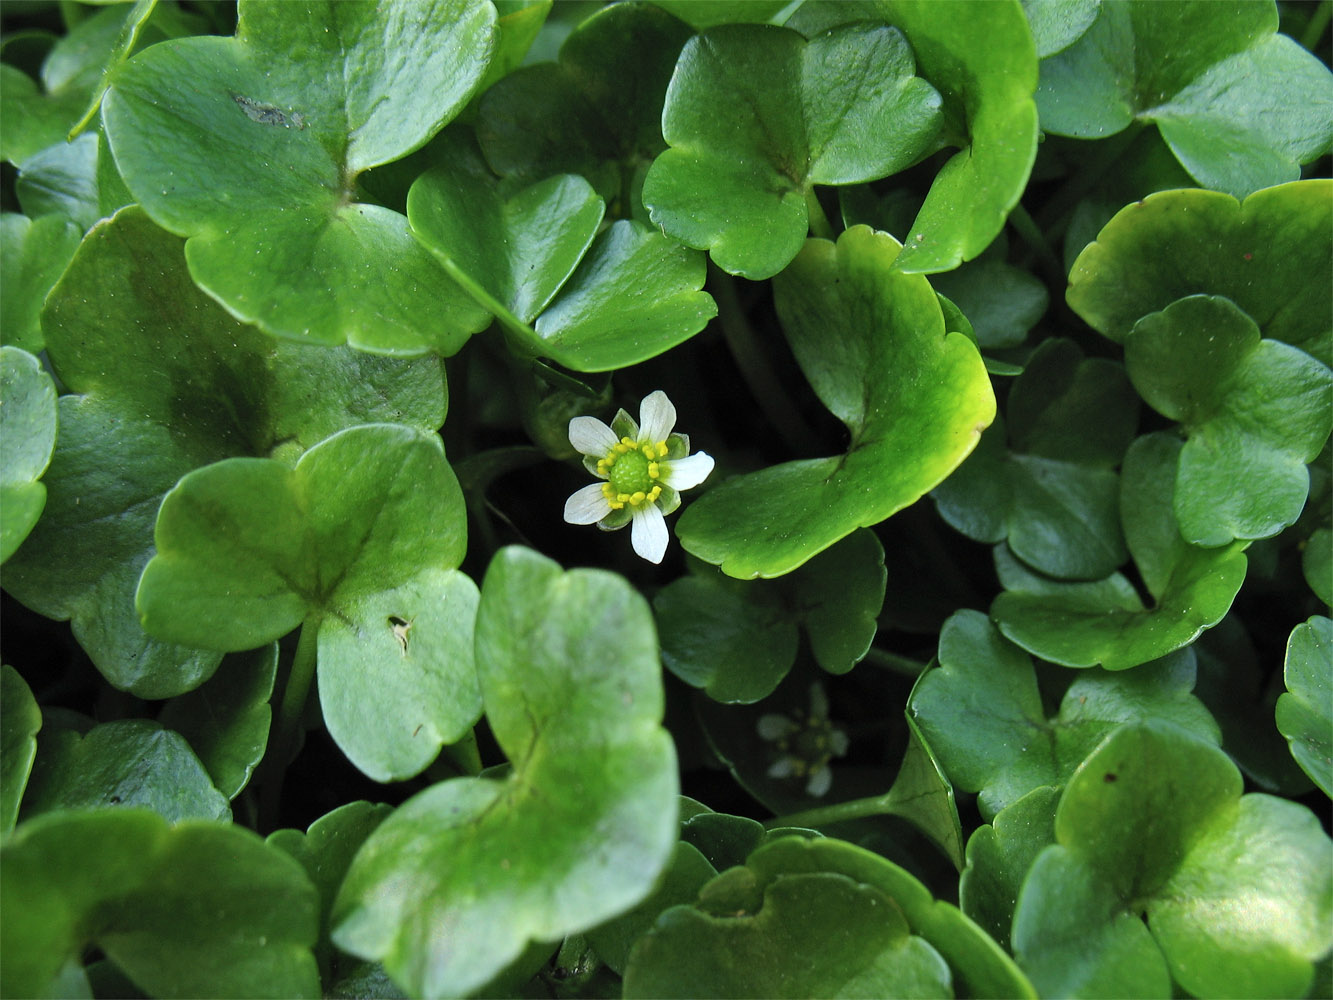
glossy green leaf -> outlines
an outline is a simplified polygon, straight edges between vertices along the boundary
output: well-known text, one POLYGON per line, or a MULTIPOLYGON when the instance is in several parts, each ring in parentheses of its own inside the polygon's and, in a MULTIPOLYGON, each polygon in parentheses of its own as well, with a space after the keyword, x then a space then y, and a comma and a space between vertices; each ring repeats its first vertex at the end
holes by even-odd
POLYGON ((407 207, 414 233, 462 288, 501 322, 517 354, 550 358, 578 371, 605 371, 644 361, 695 335, 717 311, 710 296, 701 290, 706 272, 702 256, 637 223, 621 220, 595 238, 605 207, 584 179, 567 173, 548 177, 507 198, 476 153, 461 136, 444 163, 425 173, 409 190, 407 207))
POLYGON ((0 466, 0 562, 7 560, 27 538, 46 507, 47 487, 40 481, 47 469, 56 443, 58 418, 55 386, 37 358, 23 349, 6 345, 0 348, 0 466))
POLYGON ((895 268, 906 273, 939 273, 980 255, 1001 231, 1010 210, 1019 202, 1035 160, 1039 130, 1033 93, 1037 83, 1037 62, 1031 34, 1018 0, 968 0, 944 5, 926 0, 880 0, 878 7, 884 18, 904 32, 918 59, 919 72, 941 92, 945 114, 956 129, 966 129, 966 144, 941 167, 913 224, 895 268))
POLYGON ((786 463, 724 482, 687 508, 676 530, 685 549, 737 578, 780 576, 796 568, 858 527, 875 524, 918 499, 957 467, 995 416, 994 394, 975 346, 962 333, 947 333, 938 299, 923 276, 898 274, 893 267, 900 246, 888 235, 855 226, 833 243, 814 239, 775 283, 776 306, 796 358, 819 398, 851 432, 851 449, 843 456, 786 463))
POLYGON ((6 835, 13 829, 36 754, 36 736, 42 726, 41 711, 26 683, 14 668, 6 664, 0 667, 0 836, 6 835))
POLYGON ((99 143, 96 135, 85 134, 69 143, 58 143, 34 154, 19 164, 20 175, 15 184, 15 192, 24 213, 33 218, 50 215, 72 219, 85 231, 103 217, 98 180, 99 143))
POLYGON ((1333 529, 1323 527, 1315 531, 1309 538, 1302 555, 1302 568, 1306 581, 1314 592, 1325 604, 1333 606, 1333 529))
POLYGON ((1079 255, 1069 276, 1068 304, 1096 330, 1122 343, 1141 316, 1160 311, 1184 296, 1203 294, 1226 296, 1256 323, 1264 337, 1296 346, 1327 364, 1333 363, 1333 288, 1324 279, 1333 267, 1333 244, 1323 223, 1333 191, 1333 180, 1298 181, 1254 193, 1242 202, 1216 191, 1188 190, 1158 192, 1122 209, 1079 255))
POLYGON ((1292 755, 1304 770, 1327 795, 1333 796, 1333 619, 1315 615, 1294 629, 1288 641, 1284 671, 1287 691, 1278 698, 1276 709, 1277 728, 1289 742, 1292 755))
POLYGON ((1137 390, 1156 411, 1183 424, 1187 440, 1180 455, 1173 505, 1184 539, 1194 544, 1217 547, 1234 539, 1268 538, 1294 522, 1304 507, 1309 487, 1307 464, 1316 458, 1333 428, 1333 412, 1326 404, 1333 390, 1333 372, 1303 351, 1276 340, 1262 339, 1256 323, 1226 298, 1193 295, 1138 320, 1125 341, 1126 366, 1137 390))
POLYGON ((330 915, 336 894, 356 853, 367 838, 393 812, 389 805, 355 801, 336 808, 311 824, 305 833, 290 828, 277 830, 266 838, 267 844, 284 852, 299 861, 319 892, 320 931, 315 950, 325 982, 331 981, 332 965, 337 962, 340 974, 349 959, 335 952, 329 940, 330 915))
POLYGON ((207 769, 215 786, 229 799, 233 799, 244 789, 267 747, 272 713, 269 704, 273 691, 278 659, 278 646, 272 643, 259 649, 230 656, 216 674, 200 687, 167 703, 157 718, 160 724, 181 734, 207 769))
POLYGON ((48 990, 67 962, 76 961, 87 945, 99 948, 140 988, 151 995, 182 996, 319 997, 322 990, 310 948, 318 928, 318 896, 300 865, 244 828, 219 823, 186 821, 173 827, 151 811, 58 812, 22 825, 0 850, 0 945, 5 953, 0 989, 6 996, 36 996, 48 990))
POLYGON ((489 166, 515 184, 528 184, 558 173, 578 174, 591 181, 617 218, 641 217, 636 187, 653 158, 666 147, 661 132, 663 101, 680 49, 694 32, 686 23, 655 4, 629 2, 606 6, 576 27, 561 46, 558 62, 530 65, 507 75, 480 98, 477 130, 489 166))
POLYGON ((860 529, 781 580, 743 583, 726 579, 710 567, 669 584, 654 597, 664 665, 688 684, 703 688, 717 701, 751 703, 769 695, 796 662, 799 625, 806 631, 815 660, 830 673, 847 673, 865 654, 875 634, 886 582, 883 548, 871 532, 860 529))
POLYGON ((561 571, 556 564, 528 550, 510 547, 497 555, 485 578, 477 623, 477 669, 490 728, 514 767, 505 778, 457 778, 435 785, 403 804, 367 841, 352 865, 334 909, 334 942, 363 958, 382 960, 390 974, 415 994, 430 997, 463 995, 487 982, 534 941, 550 941, 595 926, 646 899, 670 859, 676 840, 676 762, 670 738, 660 726, 663 704, 655 631, 647 604, 621 578, 596 570, 561 571))
POLYGON ((276 336, 395 354, 454 353, 485 320, 410 235, 405 217, 388 209, 351 200, 354 179, 364 170, 400 158, 422 145, 463 107, 482 78, 494 44, 496 11, 485 0, 441 0, 411 5, 328 2, 309 8, 258 2, 241 4, 236 37, 196 37, 151 46, 119 70, 103 102, 103 121, 120 173, 136 198, 159 224, 190 239, 187 251, 192 277, 234 314, 276 336), (293 244, 307 248, 298 256, 288 252, 293 244))
POLYGON ((1014 920, 1014 949, 1042 992, 1074 996, 1105 995, 1106 991, 1169 997, 1170 979, 1194 996, 1303 996, 1313 977, 1313 961, 1333 947, 1333 848, 1315 816, 1302 806, 1256 793, 1241 797, 1242 779, 1225 754, 1172 726, 1151 723, 1125 726, 1109 736, 1070 781, 1056 813, 1056 843, 1041 854, 1025 882, 1014 920), (1102 932, 1073 934, 1099 914, 1102 932))
POLYGON ((44 482, 50 493, 46 513, 22 551, 6 564, 5 588, 20 601, 48 617, 72 620, 75 636, 110 682, 146 698, 168 697, 196 687, 216 669, 218 655, 161 643, 145 636, 132 604, 141 568, 152 553, 152 525, 161 496, 185 473, 208 462, 236 455, 275 455, 291 463, 303 450, 344 426, 389 419, 433 431, 444 421, 443 369, 437 358, 408 361, 372 357, 350 350, 279 344, 236 322, 193 286, 185 267, 181 241, 156 228, 138 209, 127 209, 89 234, 49 299, 43 320, 50 363, 69 393, 60 400, 61 434, 44 482))
POLYGON ((69 220, 54 215, 33 220, 19 214, 7 212, 0 215, 0 281, 6 292, 0 299, 0 337, 6 343, 35 353, 45 347, 39 319, 44 299, 68 264, 82 236, 78 226, 69 220))
POLYGON ((789 0, 654 0, 655 5, 659 6, 687 21, 698 31, 720 24, 733 23, 766 23, 789 5, 789 0))
POLYGON ((1096 579, 1115 571, 1127 558, 1119 517, 1119 481, 1113 470, 1132 439, 1138 416, 1138 401, 1122 367, 1105 359, 1086 359, 1071 341, 1053 338, 1043 342, 1012 386, 1008 407, 1009 449, 1004 448, 1006 424, 997 420, 984 435, 978 449, 932 493, 942 518, 974 540, 993 543, 1007 540, 1014 553, 1039 572, 1066 579, 1096 579))
POLYGON ((152 810, 173 824, 185 819, 229 820, 228 798, 219 792, 193 750, 179 734, 145 718, 99 724, 83 735, 72 730, 47 727, 39 741, 38 752, 23 806, 23 819, 58 810, 121 807, 140 807, 152 810))
POLYGON ((1036 47, 1038 58, 1043 59, 1066 48, 1083 35, 1096 19, 1102 0, 1022 0, 1024 11, 1028 19, 1036 47))
POLYGON ((727 271, 752 279, 771 278, 800 252, 809 228, 807 201, 815 184, 852 184, 887 176, 911 165, 930 151, 941 126, 939 93, 916 75, 912 50, 896 28, 859 21, 807 40, 789 29, 763 25, 722 25, 690 40, 681 53, 667 93, 661 128, 670 148, 655 160, 644 181, 643 198, 653 222, 687 245, 708 250, 714 262, 727 271))
POLYGON ((1260 189, 1299 178, 1299 166, 1327 151, 1333 139, 1333 77, 1319 59, 1288 37, 1275 34, 1278 24, 1277 5, 1265 2, 1236 3, 1222 17, 1211 3, 1146 4, 1104 0, 1096 20, 1078 41, 1042 63, 1037 100, 1044 131, 1086 139, 1107 137, 1138 121, 1154 121, 1184 167, 1204 186, 1242 197, 1260 189))
POLYGON ((1006 944, 1010 941, 1014 909, 1024 878, 1041 850, 1054 841, 1054 817, 1061 789, 1051 786, 1038 786, 996 813, 990 824, 979 827, 967 841, 966 862, 958 887, 960 908, 995 940, 1006 944))
POLYGON ((1025 570, 997 549, 997 565, 1005 590, 993 600, 990 611, 1005 637, 1045 660, 1069 666, 1101 665, 1109 670, 1120 670, 1154 660, 1184 646, 1224 617, 1244 579, 1247 565, 1243 541, 1212 550, 1189 545, 1181 537, 1171 506, 1174 478, 1182 443, 1166 433, 1140 437, 1129 449, 1121 472, 1121 519, 1127 545, 1153 602, 1148 605, 1128 579, 1118 572, 1100 581, 1077 583, 1051 582, 1025 570))
POLYGON ((1040 785, 1062 785, 1107 732, 1130 720, 1162 718, 1211 743, 1219 743, 1220 733, 1208 710, 1191 693, 1195 677, 1194 655, 1182 652, 1124 675, 1098 671, 1079 676, 1063 695, 1058 713, 1048 718, 1029 657, 1004 639, 981 613, 963 610, 948 619, 940 636, 939 667, 925 674, 916 685, 909 708, 953 784, 967 791, 980 792, 978 803, 984 817, 991 818, 1040 785))
POLYGON ((933 287, 954 302, 970 321, 974 329, 979 347, 986 349, 1011 347, 1020 344, 1045 313, 1049 304, 1049 295, 1044 284, 1032 273, 988 255, 931 278, 933 287))
POLYGON ((293 469, 274 459, 229 458, 190 473, 164 498, 155 529, 156 554, 144 569, 135 600, 146 631, 167 641, 238 651, 272 641, 302 624, 317 631, 320 701, 330 734, 357 767, 377 781, 400 779, 421 772, 443 745, 458 740, 481 714, 470 645, 477 590, 467 577, 450 568, 461 562, 467 542, 463 497, 436 435, 400 425, 363 425, 335 434, 304 454, 293 469))

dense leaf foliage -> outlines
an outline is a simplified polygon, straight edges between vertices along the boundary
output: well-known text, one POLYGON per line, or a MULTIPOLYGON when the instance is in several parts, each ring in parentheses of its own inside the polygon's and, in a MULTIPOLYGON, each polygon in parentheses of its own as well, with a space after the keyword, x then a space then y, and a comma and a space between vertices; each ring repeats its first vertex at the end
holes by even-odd
POLYGON ((4 624, 0 674, 0 997, 1318 997, 1333 990, 1333 185, 1329 5, 1269 0, 393 0, 36 0, 0 5, 0 538, 4 624))

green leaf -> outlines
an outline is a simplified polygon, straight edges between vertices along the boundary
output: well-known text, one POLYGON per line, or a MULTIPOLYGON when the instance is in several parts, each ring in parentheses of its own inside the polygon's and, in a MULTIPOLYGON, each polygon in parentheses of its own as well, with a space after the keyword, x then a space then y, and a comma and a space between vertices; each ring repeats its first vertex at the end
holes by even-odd
POLYGON ((44 299, 68 264, 80 241, 82 233, 72 221, 56 216, 48 216, 33 220, 18 213, 0 213, 0 280, 6 291, 0 302, 0 335, 5 343, 33 352, 41 351, 44 345, 39 319, 44 299))
POLYGON ((1154 121, 1181 163, 1201 185, 1242 197, 1263 188, 1300 178, 1299 166, 1328 151, 1333 135, 1333 79, 1318 58, 1290 38, 1276 34, 1279 13, 1273 3, 1237 4, 1222 18, 1211 3, 1145 4, 1105 0, 1095 21, 1079 40, 1043 63, 1037 98, 1043 130, 1086 139, 1110 136, 1137 121, 1154 121))
POLYGON ((315 949, 324 982, 331 982, 331 965, 340 958, 345 962, 347 957, 336 955, 329 940, 330 916, 335 897, 355 854, 370 835, 393 812, 389 805, 355 801, 338 807, 311 824, 305 833, 292 829, 279 829, 266 838, 267 844, 284 852, 299 861, 319 892, 320 931, 315 949))
POLYGON ((71 730, 47 727, 39 743, 38 752, 23 805, 23 820, 57 810, 129 807, 149 808, 173 824, 185 819, 230 820, 227 797, 220 793, 192 749, 179 734, 147 719, 129 719, 97 725, 83 735, 71 730))
POLYGON ((274 459, 233 458, 191 472, 164 498, 155 529, 156 554, 143 570, 136 601, 146 632, 170 642, 228 650, 245 650, 281 637, 302 623, 317 632, 320 700, 329 733, 357 767, 376 780, 397 780, 417 774, 435 758, 441 745, 458 740, 481 714, 470 645, 477 591, 469 579, 451 568, 461 562, 467 541, 463 498, 436 435, 400 425, 366 425, 339 432, 305 453, 293 469, 274 459))
POLYGON ((0 348, 0 442, 0 562, 7 560, 27 538, 46 507, 47 488, 40 480, 48 467, 57 437, 57 407, 55 386, 37 358, 22 349, 6 345, 0 348))
POLYGON ((277 343, 236 322, 194 286, 185 268, 181 241, 156 228, 138 209, 126 209, 90 233, 49 298, 43 320, 50 363, 69 394, 60 399, 61 431, 45 482, 49 495, 46 513, 23 549, 5 565, 5 588, 26 605, 53 619, 71 619, 75 636, 110 682, 147 698, 170 697, 196 687, 215 670, 219 656, 150 640, 140 626, 132 598, 142 568, 152 553, 152 525, 161 497, 187 472, 209 462, 235 455, 275 455, 293 463, 301 451, 341 428, 358 423, 393 420, 433 431, 444 421, 444 372, 437 358, 408 361, 372 357, 356 351, 277 343))
POLYGON ((607 371, 649 359, 696 334, 717 311, 710 295, 701 291, 706 271, 702 256, 635 222, 619 221, 595 238, 605 208, 585 179, 565 174, 548 177, 506 198, 472 146, 461 137, 451 143, 443 163, 424 174, 409 190, 407 207, 414 233, 462 288, 501 322, 516 354, 546 357, 578 371, 607 371))
POLYGON ((1255 321, 1264 337, 1296 346, 1327 364, 1333 363, 1333 289, 1324 279, 1333 267, 1333 244, 1322 221, 1333 190, 1333 180, 1298 181, 1254 193, 1241 202, 1219 191, 1187 190, 1158 192, 1122 209, 1079 256, 1071 271, 1067 302, 1090 325, 1113 340, 1123 343, 1140 317, 1163 310, 1182 297, 1198 294, 1223 295, 1255 321))
POLYGON ((405 6, 325 1, 307 9, 280 4, 242 3, 235 38, 197 37, 151 46, 120 69, 104 100, 102 121, 125 184, 156 222, 190 239, 187 254, 193 278, 236 316, 276 336, 393 354, 454 353, 485 322, 480 310, 467 301, 410 235, 405 217, 388 209, 351 200, 356 175, 418 149, 463 107, 480 81, 494 45, 496 11, 482 0, 441 0, 405 6))
POLYGON ((765 23, 789 6, 789 0, 654 0, 654 4, 689 22, 698 31, 721 24, 732 23, 765 23))
POLYGON ((1292 755, 1304 770, 1327 795, 1333 796, 1333 679, 1330 669, 1333 653, 1333 619, 1315 615, 1294 629, 1288 641, 1284 671, 1287 691, 1278 697, 1276 709, 1277 728, 1289 742, 1292 755))
POLYGON ((364 958, 382 960, 390 974, 415 994, 434 997, 469 993, 495 976, 532 941, 552 941, 599 924, 646 899, 670 859, 676 839, 676 761, 669 735, 660 727, 663 703, 655 630, 647 603, 619 577, 593 569, 562 573, 556 564, 528 550, 510 547, 497 554, 485 578, 476 629, 477 669, 490 727, 513 767, 505 778, 457 778, 435 785, 406 802, 370 837, 353 863, 335 906, 333 939, 338 946, 364 958))
POLYGON ((1028 19, 1036 46, 1038 58, 1043 59, 1066 48, 1083 35, 1096 19, 1102 0, 1022 0, 1024 12, 1028 19))
POLYGON ((901 247, 890 237, 859 226, 845 231, 836 244, 814 239, 775 283, 776 306, 796 359, 820 399, 852 434, 850 452, 838 457, 790 462, 726 481, 687 508, 676 528, 685 549, 736 578, 776 577, 791 571, 858 527, 876 524, 913 502, 955 470, 995 415, 994 395, 976 347, 962 333, 947 333, 938 299, 923 276, 896 273, 893 263, 901 247))
POLYGON ((1124 675, 1095 670, 1077 678, 1064 694, 1058 714, 1048 718, 1030 659, 1004 639, 984 615, 964 609, 946 621, 940 638, 939 667, 924 674, 917 684, 908 707, 950 779, 960 789, 980 793, 978 804, 984 817, 991 818, 1039 786, 1063 784, 1106 733, 1128 721, 1162 718, 1211 743, 1220 742, 1219 729, 1206 708, 1191 693, 1195 678, 1194 656, 1187 653, 1173 655, 1124 675))
POLYGON ((578 174, 592 182, 618 218, 640 217, 643 211, 633 190, 651 160, 666 147, 661 132, 663 101, 680 49, 694 32, 687 24, 653 4, 630 2, 605 7, 578 25, 561 46, 558 63, 540 63, 515 70, 490 88, 480 99, 477 127, 481 147, 491 168, 514 183, 525 185, 559 173, 578 174))
POLYGON ((1119 523, 1118 478, 1110 467, 1118 463, 1134 434, 1139 405, 1122 367, 1106 359, 1086 359, 1072 342, 1054 337, 1042 343, 1012 387, 1009 398, 1009 450, 1003 448, 1005 425, 999 420, 988 429, 976 451, 932 493, 943 519, 974 540, 992 543, 1007 540, 1014 553, 1040 572, 1065 579, 1096 579, 1113 572, 1128 557, 1119 523))
POLYGON ((1333 606, 1333 529, 1322 527, 1313 532, 1307 542, 1302 555, 1302 568, 1305 579, 1316 596, 1327 605, 1333 606))
POLYGON ((807 203, 815 184, 848 185, 887 176, 908 167, 930 151, 941 126, 939 93, 916 75, 912 51, 899 29, 859 21, 807 40, 792 30, 764 25, 722 25, 690 40, 681 52, 662 113, 662 132, 670 148, 655 160, 644 181, 643 198, 653 222, 687 245, 709 250, 713 261, 728 272, 753 279, 769 278, 783 269, 800 251, 809 227, 807 203))
POLYGON ((272 643, 259 649, 230 656, 216 674, 196 690, 168 701, 157 719, 160 724, 182 734, 208 771, 214 784, 229 799, 234 799, 244 789, 267 747, 271 720, 269 701, 272 696, 278 659, 278 645, 272 643))
POLYGON ((14 668, 6 664, 0 667, 0 837, 13 830, 36 754, 36 736, 42 726, 41 711, 26 683, 14 668))
POLYGON ((987 255, 931 279, 938 292, 953 301, 972 323, 979 347, 990 349, 1012 347, 1022 343, 1028 333, 1041 319, 1049 306, 1049 295, 1044 284, 1034 274, 987 255))
POLYGON ((103 217, 100 206, 101 199, 98 182, 99 141, 97 135, 85 134, 69 143, 58 143, 36 153, 19 164, 20 176, 15 184, 15 191, 24 213, 31 217, 53 215, 74 220, 81 229, 87 230, 103 217))
POLYGON ((1296 521, 1305 504, 1309 486, 1307 464, 1316 458, 1333 428, 1333 413, 1326 404, 1333 389, 1333 372, 1301 350, 1275 340, 1262 340, 1256 323, 1224 297, 1189 296, 1137 321, 1125 342, 1126 366, 1137 391, 1160 413, 1183 424, 1187 440, 1180 455, 1173 505, 1185 541, 1204 546, 1224 545, 1234 539, 1270 537, 1296 521))
POLYGON ((23 824, 0 850, 0 943, 6 957, 0 987, 6 996, 37 996, 48 990, 67 962, 76 961, 86 946, 99 947, 138 987, 151 995, 185 996, 318 997, 322 993, 310 949, 317 931, 318 897, 300 865, 244 828, 211 822, 186 822, 173 826, 151 811, 128 810, 57 813, 23 824))
POLYGON ((980 255, 1002 229, 1009 212, 1019 202, 1035 160, 1039 130, 1036 104, 1032 99, 1038 76, 1033 39, 1018 0, 969 0, 965 6, 955 3, 943 5, 926 0, 880 0, 877 6, 883 17, 903 31, 916 54, 921 74, 943 95, 943 110, 955 129, 965 132, 967 142, 937 173, 894 268, 905 273, 939 273, 980 255))
POLYGON ((1196 996, 1303 996, 1312 982, 1314 961, 1333 945, 1329 929, 1333 915, 1333 849, 1316 816, 1297 804, 1258 794, 1241 796, 1242 778, 1225 754, 1172 726, 1150 723, 1125 726, 1111 734, 1071 779, 1056 813, 1056 843, 1042 852, 1025 882, 1014 919, 1014 949, 1043 994, 1081 996, 1115 994, 1170 996, 1167 967, 1178 988, 1196 996))
POLYGON ((979 827, 967 841, 966 866, 959 883, 959 907, 998 942, 1009 943, 1014 909, 1023 880, 1041 850, 1054 841, 1054 817, 1061 789, 1050 786, 1038 786, 997 813, 990 824, 979 827))
POLYGON ((744 583, 727 579, 708 567, 668 585, 654 598, 664 665, 688 684, 704 688, 714 700, 731 703, 752 703, 768 695, 789 671, 796 659, 799 625, 805 628, 815 660, 829 673, 846 673, 864 656, 875 634, 886 582, 883 548, 872 532, 860 529, 781 580, 744 583))
POLYGON ((997 565, 1005 590, 993 600, 990 611, 1004 636, 1030 652, 1057 664, 1081 667, 1099 664, 1109 670, 1121 670, 1154 660, 1184 646, 1222 619, 1244 580, 1247 562, 1242 541, 1218 549, 1201 549, 1182 540, 1170 500, 1182 442, 1162 432, 1140 438, 1128 449, 1121 474, 1121 520, 1128 548, 1153 600, 1149 606, 1126 578, 1117 572, 1101 581, 1074 583, 1051 582, 1025 570, 997 548, 997 565))

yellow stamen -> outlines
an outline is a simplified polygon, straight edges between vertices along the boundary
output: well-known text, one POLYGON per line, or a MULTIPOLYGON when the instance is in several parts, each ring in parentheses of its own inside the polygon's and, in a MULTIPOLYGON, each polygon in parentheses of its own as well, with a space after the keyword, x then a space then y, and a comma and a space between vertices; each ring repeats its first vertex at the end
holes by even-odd
POLYGON ((621 493, 617 495, 616 500, 622 505, 631 501, 631 495, 627 493, 621 493))
POLYGON ((647 496, 648 501, 655 502, 660 496, 663 488, 659 485, 655 485, 647 496))
POLYGON ((641 504, 646 498, 646 494, 641 491, 637 491, 631 495, 630 502, 635 505, 641 504))
POLYGON ((654 462, 650 462, 648 468, 648 475, 653 479, 658 479, 660 472, 660 467, 658 463, 654 462))

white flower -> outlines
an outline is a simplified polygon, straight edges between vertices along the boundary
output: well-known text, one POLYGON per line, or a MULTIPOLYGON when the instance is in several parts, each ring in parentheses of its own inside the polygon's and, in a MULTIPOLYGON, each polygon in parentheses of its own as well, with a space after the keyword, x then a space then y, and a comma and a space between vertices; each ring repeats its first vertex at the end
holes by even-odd
POLYGON ((757 724, 758 735, 766 741, 775 743, 780 755, 766 772, 769 777, 780 779, 806 778, 805 793, 812 797, 823 797, 831 787, 832 773, 828 763, 835 757, 843 757, 847 752, 850 743, 845 733, 831 724, 828 714, 828 700, 820 684, 814 682, 810 689, 810 709, 808 714, 798 708, 787 714, 768 713, 760 717, 757 724))
POLYGON ((597 524, 602 530, 617 530, 632 523, 631 539, 635 553, 654 563, 660 563, 670 541, 664 517, 680 505, 679 491, 697 486, 711 473, 715 461, 704 452, 689 455, 689 438, 673 432, 677 412, 665 393, 659 390, 642 399, 638 424, 622 408, 609 426, 592 416, 575 417, 569 423, 569 440, 584 457, 584 466, 604 482, 582 488, 567 499, 563 519, 572 524, 597 524))

